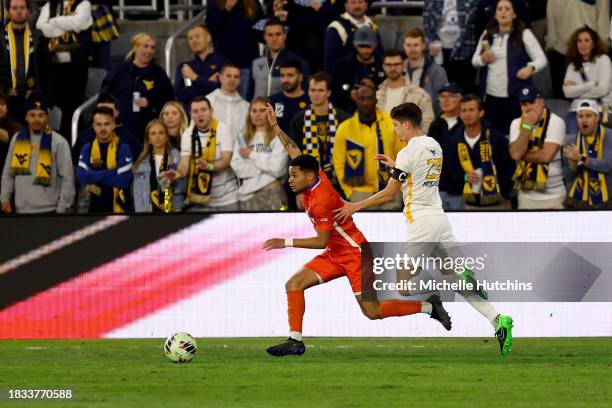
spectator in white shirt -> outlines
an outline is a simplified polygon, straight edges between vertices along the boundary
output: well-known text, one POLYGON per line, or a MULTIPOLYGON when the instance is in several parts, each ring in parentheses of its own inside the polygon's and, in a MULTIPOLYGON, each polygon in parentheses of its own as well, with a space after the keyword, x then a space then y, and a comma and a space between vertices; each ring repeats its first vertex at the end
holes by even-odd
POLYGON ((487 118, 493 127, 507 135, 512 118, 520 116, 520 105, 518 99, 518 93, 522 88, 532 85, 531 75, 544 68, 547 63, 545 54, 531 30, 527 29, 516 13, 512 1, 508 0, 498 0, 494 17, 481 36, 475 52, 472 58, 472 63, 476 68, 481 68, 479 78, 479 87, 480 95, 484 99, 487 118))
POLYGON ((233 64, 225 64, 221 69, 219 79, 221 86, 206 96, 210 100, 214 113, 215 119, 226 124, 229 128, 234 138, 243 132, 245 122, 246 122, 249 110, 249 103, 241 97, 238 91, 240 84, 240 68, 233 64))
POLYGON ((91 5, 88 0, 81 0, 69 1, 55 0, 47 3, 43 6, 36 24, 36 28, 41 31, 48 42, 39 47, 44 52, 48 54, 46 67, 41 67, 39 71, 43 76, 43 86, 47 86, 52 105, 58 105, 63 114, 60 130, 61 135, 70 135, 71 118, 74 111, 83 101, 87 80, 89 55, 91 50, 91 28, 92 24, 91 5))
POLYGON ((228 126, 213 119, 213 111, 209 100, 202 96, 197 96, 190 102, 190 115, 193 123, 181 137, 181 156, 177 170, 166 171, 162 176, 170 181, 187 177, 187 196, 185 202, 188 212, 205 212, 234 211, 238 210, 237 184, 235 175, 230 166, 235 139, 229 130, 228 126), (210 143, 214 137, 216 143, 210 143))
POLYGON ((239 180, 239 186, 238 193, 240 209, 244 211, 255 211, 278 210, 287 207, 287 198, 281 180, 287 171, 288 156, 281 142, 275 136, 267 118, 266 107, 270 102, 266 97, 257 97, 251 103, 249 109, 249 116, 246 121, 244 134, 239 136, 235 144, 231 165, 239 180))
POLYGON ((564 121, 559 117, 546 108, 543 98, 535 87, 531 86, 521 89, 519 99, 521 104, 522 116, 515 119, 512 123, 510 129, 510 142, 509 147, 510 155, 517 163, 514 179, 514 187, 518 192, 518 209, 563 209, 563 203, 566 193, 563 177, 560 149, 564 142, 566 134, 564 121))
POLYGON ((562 86, 564 77, 568 41, 572 33, 581 27, 588 26, 597 31, 600 38, 605 38, 610 26, 610 0, 546 0, 546 23, 547 27, 546 40, 546 46, 550 67, 554 97, 563 98, 562 86))
POLYGON ((572 103, 566 118, 567 134, 575 135, 578 131, 576 111, 580 102, 586 99, 593 101, 600 107, 603 98, 609 93, 612 76, 612 65, 610 59, 605 53, 605 45, 596 31, 586 26, 575 31, 568 42, 568 48, 567 59, 569 63, 566 72, 563 85, 563 93, 568 98, 572 98, 572 103))

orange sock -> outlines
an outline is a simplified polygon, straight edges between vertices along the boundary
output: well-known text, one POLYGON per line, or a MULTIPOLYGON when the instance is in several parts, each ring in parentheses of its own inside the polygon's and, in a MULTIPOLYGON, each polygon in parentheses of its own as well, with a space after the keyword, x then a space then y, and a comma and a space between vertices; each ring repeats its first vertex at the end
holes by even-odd
POLYGON ((396 316, 403 316, 418 313, 421 311, 421 301, 401 301, 389 300, 380 302, 380 311, 382 319, 389 317, 396 316))
POLYGON ((301 334, 302 330, 302 326, 303 318, 305 310, 305 304, 304 291, 287 291, 288 311, 288 318, 290 330, 292 332, 297 332, 301 334))

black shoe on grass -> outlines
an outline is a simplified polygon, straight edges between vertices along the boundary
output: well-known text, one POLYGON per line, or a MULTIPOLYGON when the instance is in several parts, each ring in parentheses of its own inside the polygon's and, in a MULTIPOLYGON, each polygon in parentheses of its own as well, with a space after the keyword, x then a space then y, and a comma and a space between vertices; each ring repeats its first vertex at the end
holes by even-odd
POLYGON ((290 337, 285 341, 280 343, 269 347, 266 349, 267 353, 273 356, 280 357, 290 355, 296 355, 301 356, 305 351, 305 346, 303 342, 294 339, 290 337))

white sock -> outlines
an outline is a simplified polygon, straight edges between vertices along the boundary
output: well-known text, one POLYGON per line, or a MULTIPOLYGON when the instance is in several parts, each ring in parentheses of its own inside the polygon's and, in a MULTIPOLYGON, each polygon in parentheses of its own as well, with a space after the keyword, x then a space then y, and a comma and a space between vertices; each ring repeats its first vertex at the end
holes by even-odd
POLYGON ((421 313, 425 313, 430 314, 432 313, 432 304, 428 302, 421 302, 421 313))
POLYGON ((289 334, 289 337, 293 339, 298 341, 302 341, 302 334, 299 332, 295 331, 291 331, 289 334))
POLYGON ((489 302, 481 298, 476 294, 472 292, 461 291, 457 292, 462 295, 470 304, 474 308, 485 317, 489 320, 495 330, 497 327, 497 322, 499 314, 493 305, 489 302))

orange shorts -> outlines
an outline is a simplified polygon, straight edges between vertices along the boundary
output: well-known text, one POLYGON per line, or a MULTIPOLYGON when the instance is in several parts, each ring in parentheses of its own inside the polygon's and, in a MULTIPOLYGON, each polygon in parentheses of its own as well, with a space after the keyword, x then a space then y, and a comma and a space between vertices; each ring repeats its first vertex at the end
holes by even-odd
POLYGON ((317 256, 303 266, 314 270, 322 282, 328 282, 342 276, 346 276, 350 283, 352 289, 355 295, 360 294, 362 289, 361 280, 361 261, 362 257, 359 248, 343 248, 340 250, 333 250, 327 249, 321 254, 317 256))

